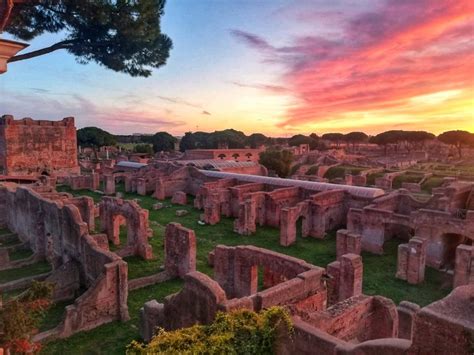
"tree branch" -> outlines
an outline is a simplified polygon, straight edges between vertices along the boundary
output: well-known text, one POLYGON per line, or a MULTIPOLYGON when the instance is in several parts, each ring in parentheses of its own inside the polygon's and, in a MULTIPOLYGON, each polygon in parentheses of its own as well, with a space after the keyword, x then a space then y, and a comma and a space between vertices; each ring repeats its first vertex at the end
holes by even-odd
POLYGON ((57 43, 49 47, 43 48, 38 50, 23 54, 17 55, 13 57, 8 60, 8 63, 24 60, 36 57, 53 52, 54 51, 62 49, 67 49, 72 44, 76 42, 77 41, 71 40, 66 40, 57 43))

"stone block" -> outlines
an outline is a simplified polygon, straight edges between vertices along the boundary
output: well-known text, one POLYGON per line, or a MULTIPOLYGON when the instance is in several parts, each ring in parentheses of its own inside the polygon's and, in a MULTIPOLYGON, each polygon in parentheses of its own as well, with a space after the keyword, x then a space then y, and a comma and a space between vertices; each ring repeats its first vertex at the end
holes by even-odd
POLYGON ((181 191, 178 191, 174 193, 172 198, 171 203, 181 205, 186 205, 187 203, 187 197, 186 193, 181 191))
POLYGON ((177 210, 176 212, 176 216, 178 217, 182 217, 187 215, 190 213, 186 210, 177 210))
POLYGON ((163 208, 164 206, 164 204, 160 202, 153 204, 152 208, 154 209, 152 210, 159 210, 163 208))

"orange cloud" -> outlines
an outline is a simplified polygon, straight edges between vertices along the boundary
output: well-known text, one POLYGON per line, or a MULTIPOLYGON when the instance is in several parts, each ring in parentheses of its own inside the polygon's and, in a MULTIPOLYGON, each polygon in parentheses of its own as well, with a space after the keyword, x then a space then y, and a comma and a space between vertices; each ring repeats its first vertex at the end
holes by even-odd
MULTIPOLYGON (((332 130, 331 128, 342 130, 357 128, 372 130, 387 129, 401 123, 408 128, 420 128, 431 127, 435 132, 447 129, 473 129, 469 121, 474 115, 472 96, 474 84, 473 43, 472 39, 474 2, 466 0, 421 0, 417 1, 401 0, 386 0, 382 6, 369 13, 359 14, 339 24, 344 30, 340 38, 305 37, 297 38, 292 45, 279 48, 272 46, 262 39, 248 33, 246 38, 266 47, 261 51, 265 61, 284 63, 288 69, 283 79, 284 86, 289 89, 297 100, 288 110, 286 115, 278 124, 279 128, 292 129, 332 130), (446 92, 457 92, 454 96, 442 99, 446 92), (431 102, 426 101, 430 96, 431 102)), ((315 13, 310 20, 316 21, 319 14, 315 13)))

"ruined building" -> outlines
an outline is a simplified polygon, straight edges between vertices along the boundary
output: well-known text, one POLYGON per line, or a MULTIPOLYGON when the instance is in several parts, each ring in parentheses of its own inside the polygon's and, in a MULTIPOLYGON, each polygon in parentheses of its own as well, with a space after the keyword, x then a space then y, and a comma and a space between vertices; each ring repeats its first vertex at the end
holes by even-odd
POLYGON ((11 115, 4 115, 0 120, 0 174, 13 176, 32 175, 61 175, 73 173, 79 173, 79 167, 77 159, 77 147, 76 130, 73 117, 67 117, 60 121, 34 120, 30 118, 24 118, 16 121, 11 115))
POLYGON ((313 265, 299 259, 252 246, 231 247, 219 245, 209 254, 209 262, 214 268, 214 278, 188 268, 188 273, 184 275, 184 287, 180 292, 167 296, 162 304, 152 299, 140 310, 140 331, 143 338, 148 341, 159 327, 169 330, 200 324, 210 324, 218 311, 228 312, 239 308, 257 311, 274 306, 283 306, 288 310, 293 320, 294 330, 291 339, 279 338, 276 354, 316 354, 359 355, 382 354, 400 355, 405 354, 471 354, 474 329, 474 309, 472 301, 474 285, 460 286, 448 296, 423 308, 409 302, 402 302, 397 307, 392 300, 381 296, 371 296, 362 294, 363 265, 361 256, 351 253, 343 254, 325 268, 313 265), (263 276, 263 287, 259 287, 259 275, 263 276))

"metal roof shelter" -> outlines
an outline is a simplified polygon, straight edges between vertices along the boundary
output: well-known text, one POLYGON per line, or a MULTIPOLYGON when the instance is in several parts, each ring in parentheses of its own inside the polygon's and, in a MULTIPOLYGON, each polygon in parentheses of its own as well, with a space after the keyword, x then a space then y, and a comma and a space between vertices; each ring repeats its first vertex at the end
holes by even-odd
POLYGON ((320 192, 332 190, 343 190, 354 196, 365 198, 374 198, 385 194, 384 190, 378 188, 374 188, 354 186, 329 183, 306 181, 291 179, 287 179, 272 177, 254 175, 223 172, 203 170, 199 171, 208 177, 223 178, 232 178, 240 181, 258 183, 262 183, 275 186, 294 187, 299 187, 310 190, 318 191, 320 192))
POLYGON ((226 160, 206 159, 201 160, 178 160, 173 162, 183 165, 190 165, 194 166, 198 168, 203 168, 207 166, 211 166, 216 169, 223 168, 231 168, 250 167, 258 164, 254 162, 242 161, 243 162, 226 160))
POLYGON ((135 162, 125 161, 121 161, 117 163, 114 165, 117 167, 131 168, 134 169, 139 169, 147 166, 148 164, 141 163, 135 162))

